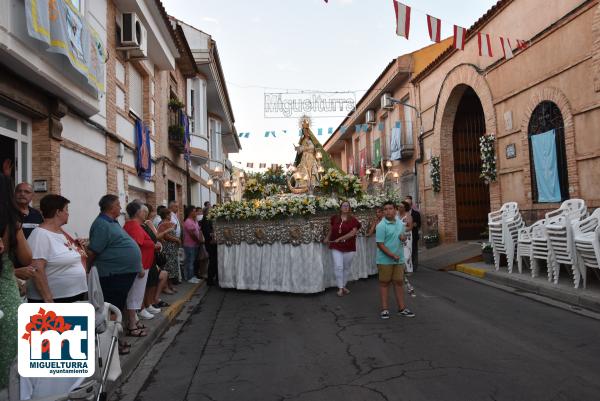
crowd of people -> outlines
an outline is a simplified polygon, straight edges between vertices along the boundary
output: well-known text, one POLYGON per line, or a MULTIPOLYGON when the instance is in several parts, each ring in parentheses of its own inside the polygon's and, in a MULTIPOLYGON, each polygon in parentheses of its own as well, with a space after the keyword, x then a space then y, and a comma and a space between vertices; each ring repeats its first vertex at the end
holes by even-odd
MULTIPOLYGON (((143 337, 149 334, 143 320, 151 319, 164 308, 170 306, 160 295, 177 293, 177 285, 184 281, 198 284, 203 277, 209 285, 218 284, 216 243, 211 222, 207 218, 211 205, 206 201, 204 208, 186 207, 183 224, 179 222, 177 202, 156 209, 136 199, 125 206, 126 220, 123 226, 117 221, 122 214, 122 205, 116 195, 105 195, 99 201, 99 213, 91 225, 88 239, 74 238, 63 228, 69 221, 69 199, 57 194, 48 194, 41 198, 38 210, 32 207, 33 189, 28 183, 21 183, 14 187, 10 172, 0 173, 0 315, 0 390, 7 386, 9 368, 17 354, 17 309, 22 302, 37 303, 68 303, 87 300, 88 296, 88 284, 91 276, 97 277, 105 300, 120 309, 124 317, 125 337, 143 337), (184 249, 183 270, 181 270, 179 247, 184 249)), ((123 337, 119 342, 119 354, 128 354, 132 347, 123 337)))
MULTIPOLYGON (((404 285, 411 296, 416 296, 415 291, 409 281, 407 276, 418 269, 418 250, 419 230, 421 226, 421 217, 419 212, 412 207, 412 196, 407 196, 404 201, 397 205, 392 202, 386 202, 383 206, 376 209, 376 215, 367 230, 367 236, 371 237, 375 234, 375 241, 377 249, 375 262, 378 270, 379 280, 381 307, 380 317, 387 320, 390 316, 388 300, 389 296, 389 287, 393 284, 399 316, 412 317, 416 315, 406 307, 404 297, 404 285)), ((354 256, 356 252, 356 239, 358 232, 361 228, 361 223, 352 215, 350 203, 346 201, 341 204, 339 213, 331 217, 328 233, 324 241, 331 250, 335 277, 338 290, 336 295, 340 297, 350 294, 347 284, 349 277, 354 256)))

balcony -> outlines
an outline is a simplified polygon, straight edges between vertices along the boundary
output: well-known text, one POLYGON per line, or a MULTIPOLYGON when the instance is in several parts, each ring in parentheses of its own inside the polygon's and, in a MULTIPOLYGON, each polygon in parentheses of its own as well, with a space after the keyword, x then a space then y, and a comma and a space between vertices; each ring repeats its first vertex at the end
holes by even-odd
POLYGON ((185 149, 185 126, 178 124, 169 125, 168 132, 169 145, 173 147, 179 153, 183 153, 185 149))
POLYGON ((403 144, 401 147, 400 152, 401 156, 401 160, 411 159, 413 157, 414 153, 414 145, 412 144, 403 144))
POLYGON ((196 135, 192 134, 190 137, 191 141, 190 156, 192 161, 198 164, 203 164, 207 163, 210 158, 208 150, 208 139, 204 136, 196 135))

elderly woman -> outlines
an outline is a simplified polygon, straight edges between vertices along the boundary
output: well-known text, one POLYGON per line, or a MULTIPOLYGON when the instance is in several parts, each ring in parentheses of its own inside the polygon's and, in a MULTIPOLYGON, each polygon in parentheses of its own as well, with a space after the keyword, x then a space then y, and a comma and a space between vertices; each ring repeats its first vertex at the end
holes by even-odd
POLYGON ((140 313, 140 317, 146 319, 152 319, 154 315, 142 308, 148 276, 148 270, 154 265, 155 250, 157 246, 142 226, 146 219, 149 210, 143 204, 134 201, 128 204, 126 209, 129 219, 125 224, 123 228, 138 245, 140 247, 142 258, 142 270, 136 277, 127 297, 127 335, 134 337, 142 337, 146 336, 145 326, 136 321, 136 311, 141 309, 140 313))
POLYGON ((334 268, 338 290, 337 295, 341 297, 350 293, 346 286, 348 280, 353 259, 356 252, 356 238, 358 231, 361 227, 360 222, 351 214, 351 207, 348 201, 344 201, 341 205, 339 214, 332 216, 330 220, 330 227, 329 232, 325 240, 331 250, 334 264, 334 268))
POLYGON ((169 279, 167 287, 164 291, 167 294, 172 294, 176 292, 174 286, 175 281, 178 280, 179 274, 178 253, 178 249, 181 244, 181 240, 172 233, 175 228, 175 224, 171 220, 171 212, 168 208, 160 209, 159 215, 161 218, 161 222, 159 225, 157 230, 159 235, 163 235, 162 243, 167 262, 164 269, 168 272, 169 279))
POLYGON ((27 296, 29 302, 47 302, 68 303, 83 300, 88 290, 86 271, 81 257, 85 258, 85 253, 78 243, 62 230, 62 226, 68 223, 69 215, 68 205, 71 201, 59 195, 50 194, 43 197, 40 202, 40 208, 45 221, 32 231, 28 239, 29 245, 32 251, 32 266, 36 269, 36 273, 28 283, 27 296))

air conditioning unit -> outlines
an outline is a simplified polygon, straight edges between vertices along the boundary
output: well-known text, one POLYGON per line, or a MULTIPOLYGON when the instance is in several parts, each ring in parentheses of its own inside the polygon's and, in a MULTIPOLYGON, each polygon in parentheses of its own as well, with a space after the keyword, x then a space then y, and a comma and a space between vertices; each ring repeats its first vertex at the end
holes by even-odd
POLYGON ((385 110, 393 109, 393 104, 391 100, 392 97, 390 93, 384 93, 381 97, 381 109, 387 109, 385 110))
POLYGON ((141 21, 135 13, 122 13, 121 24, 121 42, 119 50, 127 50, 129 57, 143 58, 147 57, 147 33, 146 29, 141 21))
POLYGON ((376 122, 375 115, 375 111, 373 110, 368 110, 366 111, 366 115, 365 122, 368 124, 375 124, 376 122))

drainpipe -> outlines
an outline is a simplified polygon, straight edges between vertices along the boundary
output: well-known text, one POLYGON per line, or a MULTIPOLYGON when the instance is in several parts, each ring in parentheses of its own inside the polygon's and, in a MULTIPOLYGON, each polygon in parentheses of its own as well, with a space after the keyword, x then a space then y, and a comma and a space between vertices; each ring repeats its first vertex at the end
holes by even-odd
POLYGON ((420 130, 418 138, 419 152, 419 157, 415 159, 414 165, 415 181, 415 203, 420 209, 419 200, 419 185, 418 172, 417 165, 423 163, 424 149, 424 132, 421 114, 418 110, 417 112, 417 116, 419 120, 420 130))

